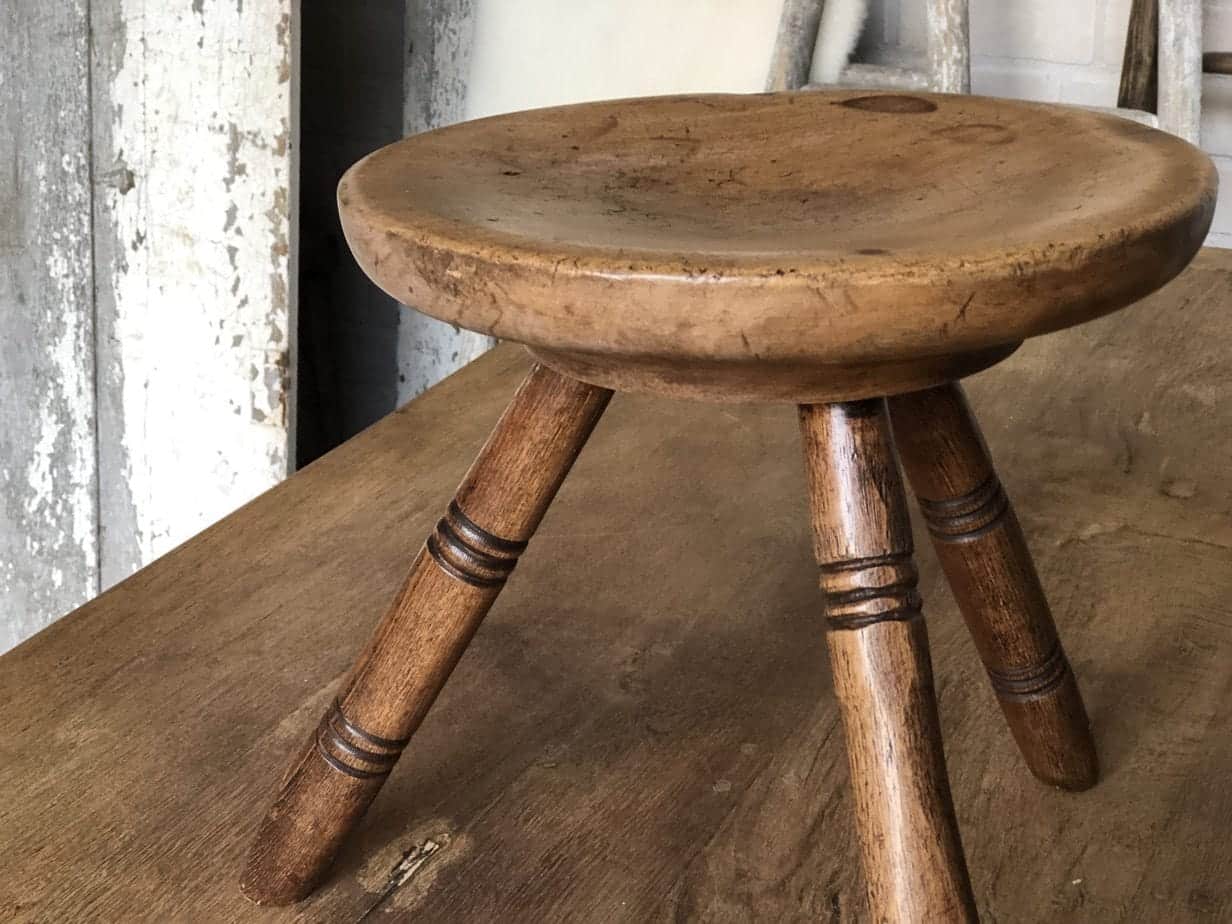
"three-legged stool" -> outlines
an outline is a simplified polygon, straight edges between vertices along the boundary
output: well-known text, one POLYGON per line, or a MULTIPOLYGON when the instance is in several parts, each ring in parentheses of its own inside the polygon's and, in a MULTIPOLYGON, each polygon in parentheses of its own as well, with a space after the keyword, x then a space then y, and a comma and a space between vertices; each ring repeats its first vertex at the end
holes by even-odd
POLYGON ((872 911, 877 921, 971 921, 976 913, 949 791, 899 458, 1019 747, 1034 775, 1053 785, 1080 790, 1096 782, 1097 762, 1084 707, 1017 520, 956 380, 1006 358, 1025 338, 1081 322, 1129 304, 1165 283, 1187 264, 1205 237, 1215 203, 1216 173, 1203 153, 1176 138, 1112 116, 1059 107, 972 97, 819 92, 662 98, 588 104, 500 116, 421 135, 380 150, 351 169, 338 188, 347 239, 363 267, 391 296, 454 324, 525 343, 539 363, 522 385, 411 568, 405 584, 316 731, 297 756, 257 836, 241 886, 257 902, 286 903, 308 895, 382 785, 511 572, 614 391, 643 390, 708 400, 798 404, 831 664, 844 720, 860 842, 872 911))

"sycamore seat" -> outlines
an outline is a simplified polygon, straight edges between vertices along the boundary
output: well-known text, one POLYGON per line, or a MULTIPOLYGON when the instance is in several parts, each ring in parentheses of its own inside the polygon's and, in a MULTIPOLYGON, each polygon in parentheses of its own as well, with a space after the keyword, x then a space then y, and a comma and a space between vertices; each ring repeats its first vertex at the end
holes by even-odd
POLYGON ((783 94, 669 97, 584 104, 488 118, 409 138, 363 159, 343 178, 338 196, 347 237, 360 264, 391 296, 447 322, 524 343, 553 368, 596 384, 734 399, 836 400, 881 395, 945 381, 1000 360, 1023 339, 1087 320, 1139 299, 1176 275, 1200 245, 1213 212, 1217 179, 1207 157, 1177 138, 1116 117, 1073 108, 976 97, 812 92, 783 94))

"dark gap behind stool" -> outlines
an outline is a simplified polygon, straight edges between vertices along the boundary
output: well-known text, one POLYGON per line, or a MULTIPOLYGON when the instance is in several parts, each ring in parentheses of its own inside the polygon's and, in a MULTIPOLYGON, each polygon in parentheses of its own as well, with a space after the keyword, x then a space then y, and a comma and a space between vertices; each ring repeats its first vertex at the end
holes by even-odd
POLYGON ((371 285, 353 260, 342 236, 335 200, 336 185, 344 171, 363 155, 402 137, 405 0, 373 0, 358 4, 339 4, 307 0, 302 8, 299 271, 299 299, 297 368, 296 467, 302 467, 394 409, 397 390, 396 342, 399 305, 371 285))

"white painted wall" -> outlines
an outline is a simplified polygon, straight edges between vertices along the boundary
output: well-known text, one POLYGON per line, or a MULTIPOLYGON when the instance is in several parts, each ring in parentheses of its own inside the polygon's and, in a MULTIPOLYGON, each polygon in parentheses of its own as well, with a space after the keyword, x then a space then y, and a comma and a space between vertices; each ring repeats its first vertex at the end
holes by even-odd
POLYGON ((681 92, 758 91, 763 90, 781 8, 779 0, 623 0, 619 4, 603 0, 518 0, 479 0, 466 113, 471 118, 524 108, 606 98, 681 92))
MULTIPOLYGON (((479 0, 407 0, 404 39, 407 50, 403 82, 404 104, 404 132, 408 135, 449 125, 467 118, 466 105, 474 52, 479 0)), ((476 332, 466 331, 414 311, 404 311, 399 314, 396 358, 398 370, 398 404, 404 403, 492 348, 495 339, 476 332)))

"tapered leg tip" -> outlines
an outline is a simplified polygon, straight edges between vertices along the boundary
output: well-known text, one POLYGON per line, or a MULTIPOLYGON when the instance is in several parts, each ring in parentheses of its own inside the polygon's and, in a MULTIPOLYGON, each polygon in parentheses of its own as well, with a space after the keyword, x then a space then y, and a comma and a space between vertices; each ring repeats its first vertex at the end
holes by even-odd
POLYGON ((1084 724, 1080 727, 1034 726, 1029 730, 1037 734, 1031 738, 1021 726, 1015 728, 1021 749, 1031 773, 1043 783, 1071 792, 1079 792, 1091 789, 1100 779, 1099 760, 1093 739, 1084 724), (1053 734, 1038 736, 1041 731, 1049 731, 1053 734))
POLYGON ((286 851, 287 844, 276 837, 268 837, 270 824, 268 818, 264 829, 252 847, 239 883, 240 892, 250 901, 260 906, 286 906, 302 900, 310 895, 323 877, 326 866, 319 857, 309 857, 286 851))
POLYGON ((1031 768, 1034 775, 1044 783, 1072 792, 1081 792, 1093 788, 1099 781, 1100 776, 1098 759, 1092 747, 1088 753, 1072 755, 1081 758, 1069 762, 1062 766, 1053 765, 1047 768, 1031 768))
POLYGON ((1001 704, 1012 733, 1032 774, 1043 783, 1073 792, 1079 792, 1092 788, 1099 780, 1099 761, 1087 714, 1073 674, 1064 663, 1063 655, 1058 659, 1063 667, 1051 689, 1041 695, 1021 696, 1006 695, 1002 690, 1001 704))
POLYGON ((327 877, 335 854, 369 799, 340 804, 332 799, 323 799, 314 805, 292 798, 298 790, 292 787, 291 792, 286 792, 266 817, 251 848, 239 885, 240 890, 247 899, 258 905, 284 906, 303 900, 327 877))
POLYGON ((285 875, 261 869, 250 863, 240 880, 239 887, 245 898, 257 905, 264 906, 283 906, 293 904, 304 899, 313 891, 314 883, 302 881, 285 875))

